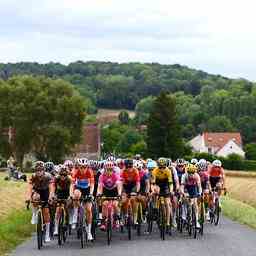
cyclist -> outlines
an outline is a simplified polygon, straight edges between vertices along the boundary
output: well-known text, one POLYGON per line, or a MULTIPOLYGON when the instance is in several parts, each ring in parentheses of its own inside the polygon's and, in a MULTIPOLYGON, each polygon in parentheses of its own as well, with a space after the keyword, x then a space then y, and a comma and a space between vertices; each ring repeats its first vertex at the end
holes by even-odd
MULTIPOLYGON (((41 201, 40 200, 44 202, 42 206, 43 217, 46 228, 45 239, 46 243, 50 241, 50 214, 49 210, 48 203, 49 198, 53 197, 54 193, 52 175, 46 172, 45 171, 45 167, 44 162, 38 160, 35 164, 35 172, 31 177, 29 181, 27 193, 26 198, 26 202, 30 202, 32 200, 33 202, 37 201, 41 201)), ((36 203, 32 203, 32 215, 31 224, 37 224, 37 213, 38 207, 36 203)))
MULTIPOLYGON (((221 189, 225 189, 223 190, 226 191, 225 182, 225 175, 223 167, 222 169, 222 164, 220 160, 214 160, 212 164, 213 165, 209 167, 209 174, 210 180, 211 190, 217 189, 219 197, 221 194, 221 189)), ((220 208, 221 206, 221 201, 219 200, 220 208)))
POLYGON ((146 203, 147 197, 145 197, 149 194, 150 188, 150 178, 148 170, 144 167, 144 165, 142 161, 136 161, 134 167, 139 171, 140 179, 140 189, 138 197, 137 198, 139 202, 140 200, 142 204, 143 212, 144 216, 146 216, 146 207, 147 201, 146 203))
POLYGON ((88 240, 93 240, 92 233, 91 235, 92 217, 92 205, 91 200, 93 200, 94 182, 94 176, 93 171, 89 168, 87 159, 81 159, 80 162, 79 167, 74 170, 72 174, 72 180, 73 180, 71 188, 71 194, 74 199, 74 205, 73 224, 73 228, 75 227, 74 223, 77 223, 78 211, 79 204, 78 203, 81 197, 86 199, 84 205, 85 210, 86 214, 86 218, 87 222, 86 229, 88 240))
MULTIPOLYGON (((97 196, 101 196, 102 195, 105 197, 117 197, 121 198, 122 187, 120 177, 118 173, 114 172, 114 163, 110 161, 106 161, 104 164, 104 169, 102 174, 100 175, 99 180, 98 188, 97 192, 97 196)), ((102 205, 102 223, 100 227, 101 230, 105 231, 106 229, 106 225, 105 221, 107 216, 107 205, 108 201, 106 200, 105 200, 102 205)), ((118 201, 114 199, 113 203, 114 207, 115 219, 116 221, 120 215, 120 211, 118 205, 118 201)), ((118 224, 119 223, 115 222, 115 228, 118 228, 118 224)))
POLYGON ((172 206, 173 212, 172 217, 172 221, 173 227, 176 227, 177 225, 176 220, 176 216, 178 205, 177 192, 179 192, 180 182, 179 184, 179 179, 177 173, 177 171, 175 167, 172 163, 172 161, 171 159, 167 159, 167 166, 169 169, 171 173, 173 186, 173 192, 171 196, 172 206))
POLYGON ((181 180, 182 176, 185 172, 186 170, 185 171, 186 164, 184 159, 180 158, 176 160, 176 169, 179 181, 179 184, 181 184, 181 180))
MULTIPOLYGON (((54 178, 54 184, 53 182, 54 187, 54 191, 56 195, 57 199, 68 199, 70 195, 71 186, 72 182, 72 178, 68 175, 69 172, 66 166, 64 165, 63 164, 60 168, 59 174, 54 178)), ((55 220, 55 224, 54 235, 58 235, 58 226, 60 214, 60 207, 57 207, 56 209, 55 220)), ((67 209, 66 212, 68 212, 67 209)), ((71 224, 73 223, 68 223, 71 224)))
POLYGON ((56 174, 55 166, 53 162, 46 162, 45 165, 45 171, 49 173, 54 177, 56 174))
POLYGON ((121 173, 121 179, 123 187, 123 198, 122 200, 124 213, 127 215, 128 213, 128 200, 127 196, 129 196, 134 193, 134 196, 131 196, 131 201, 134 219, 133 219, 135 226, 137 223, 137 213, 138 203, 137 205, 135 194, 137 194, 140 190, 140 178, 139 171, 135 168, 133 166, 133 161, 132 159, 129 159, 125 160, 125 168, 121 173))
POLYGON ((198 221, 198 205, 197 198, 201 195, 202 191, 200 177, 197 172, 197 168, 196 166, 192 164, 188 164, 186 167, 186 173, 182 175, 181 188, 181 193, 184 194, 185 194, 185 190, 188 194, 190 199, 190 203, 194 205, 195 207, 196 223, 196 227, 200 229, 200 225, 198 221))
POLYGON ((206 214, 206 219, 209 220, 210 220, 209 209, 209 191, 210 187, 209 180, 208 165, 206 160, 204 159, 200 159, 197 165, 198 171, 198 173, 200 177, 202 190, 204 197, 205 208, 206 214))
POLYGON ((146 165, 149 172, 149 175, 151 175, 152 171, 157 167, 157 163, 153 160, 152 159, 148 159, 147 161, 147 165, 146 165))
POLYGON ((158 166, 158 167, 153 170, 152 173, 151 178, 151 182, 153 186, 153 192, 161 196, 165 196, 166 216, 166 220, 167 230, 169 233, 170 227, 171 207, 170 195, 172 182, 172 176, 170 171, 167 167, 167 162, 165 158, 159 158, 157 162, 158 166))
POLYGON ((66 160, 64 163, 65 166, 67 167, 68 175, 71 175, 73 170, 74 166, 73 162, 70 160, 66 160))

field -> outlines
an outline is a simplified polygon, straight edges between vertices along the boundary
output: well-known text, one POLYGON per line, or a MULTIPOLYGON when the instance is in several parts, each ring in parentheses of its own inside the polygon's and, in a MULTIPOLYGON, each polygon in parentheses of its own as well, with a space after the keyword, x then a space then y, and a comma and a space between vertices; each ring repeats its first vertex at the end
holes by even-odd
MULTIPOLYGON (((120 110, 114 109, 98 109, 97 118, 100 118, 108 116, 114 116, 118 117, 119 113, 123 110, 121 109, 120 110)), ((124 111, 128 112, 130 118, 134 118, 135 114, 135 112, 133 111, 123 109, 124 111)))
POLYGON ((25 193, 27 184, 23 182, 5 181, 4 178, 7 175, 4 173, 0 173, 0 223, 1 221, 0 230, 0 255, 5 255, 5 253, 16 247, 20 243, 30 236, 33 229, 33 227, 30 223, 31 214, 30 211, 25 210, 25 193))
POLYGON ((230 197, 236 199, 252 206, 256 208, 256 176, 250 176, 250 174, 247 175, 249 176, 227 176, 227 184, 228 192, 230 197))

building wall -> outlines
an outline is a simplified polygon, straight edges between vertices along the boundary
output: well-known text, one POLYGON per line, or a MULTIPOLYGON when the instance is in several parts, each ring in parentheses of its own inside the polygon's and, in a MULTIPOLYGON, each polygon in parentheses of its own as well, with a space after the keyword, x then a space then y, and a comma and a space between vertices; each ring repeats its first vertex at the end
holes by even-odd
POLYGON ((208 152, 208 150, 205 146, 204 143, 203 136, 199 134, 199 135, 194 138, 193 139, 189 141, 189 143, 192 147, 192 150, 198 152, 208 152))
POLYGON ((217 152, 217 156, 227 157, 229 155, 234 153, 239 155, 244 158, 245 157, 245 153, 234 141, 230 140, 224 147, 217 152))

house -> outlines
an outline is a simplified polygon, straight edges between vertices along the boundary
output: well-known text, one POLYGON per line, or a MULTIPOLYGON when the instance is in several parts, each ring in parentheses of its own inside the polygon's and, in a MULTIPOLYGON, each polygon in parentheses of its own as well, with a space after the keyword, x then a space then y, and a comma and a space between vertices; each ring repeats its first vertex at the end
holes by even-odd
POLYGON ((219 156, 226 157, 229 155, 234 153, 239 155, 243 157, 245 156, 245 152, 243 151, 242 144, 241 134, 239 133, 227 133, 229 132, 217 133, 205 132, 201 134, 200 134, 191 140, 189 141, 189 145, 191 145, 193 151, 203 153, 208 153, 213 154, 219 156))

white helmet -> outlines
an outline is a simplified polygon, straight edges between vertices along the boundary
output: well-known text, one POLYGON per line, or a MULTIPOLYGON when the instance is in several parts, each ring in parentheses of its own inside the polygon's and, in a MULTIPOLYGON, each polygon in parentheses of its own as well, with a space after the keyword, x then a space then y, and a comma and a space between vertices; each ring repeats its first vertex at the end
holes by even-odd
POLYGON ((143 163, 140 161, 135 161, 134 166, 136 169, 140 169, 143 168, 143 163))
POLYGON ((216 160, 213 161, 212 165, 216 167, 221 167, 222 165, 221 161, 216 159, 216 160))
POLYGON ((191 164, 196 165, 198 162, 199 161, 195 158, 194 158, 192 159, 191 160, 191 164))

